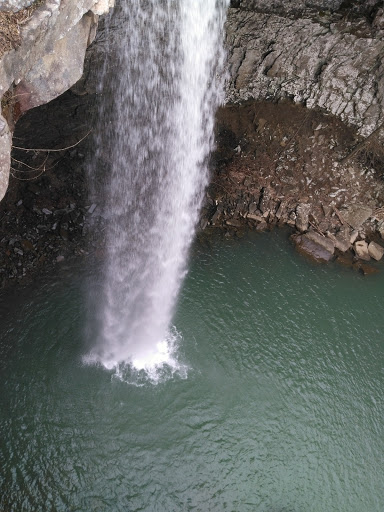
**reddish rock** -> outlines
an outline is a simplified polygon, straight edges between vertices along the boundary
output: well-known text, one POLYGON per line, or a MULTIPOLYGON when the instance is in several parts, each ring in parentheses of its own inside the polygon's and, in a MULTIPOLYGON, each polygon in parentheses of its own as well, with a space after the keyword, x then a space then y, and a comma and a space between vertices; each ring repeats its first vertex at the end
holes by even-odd
POLYGON ((380 271, 378 269, 368 264, 362 263, 361 263, 358 268, 361 273, 366 276, 369 275, 376 274, 380 271))

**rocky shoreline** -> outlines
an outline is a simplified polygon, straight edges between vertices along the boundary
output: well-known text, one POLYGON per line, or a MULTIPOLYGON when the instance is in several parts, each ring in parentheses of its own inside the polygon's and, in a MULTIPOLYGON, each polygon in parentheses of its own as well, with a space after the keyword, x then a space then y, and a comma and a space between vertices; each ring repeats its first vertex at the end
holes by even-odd
MULTIPOLYGON (((338 261, 366 274, 376 272, 382 264, 370 266, 381 257, 384 245, 384 181, 382 56, 383 52, 383 9, 378 2, 342 2, 338 0, 323 0, 310 10, 303 0, 291 2, 291 10, 281 1, 270 3, 263 0, 231 1, 226 25, 227 67, 229 72, 225 95, 226 104, 217 112, 216 135, 217 147, 211 162, 211 178, 201 216, 200 227, 204 233, 220 230, 226 236, 242 236, 246 229, 262 231, 286 225, 292 230, 292 240, 299 252, 317 261, 338 261)), ((71 90, 48 104, 29 111, 17 122, 13 145, 29 148, 50 148, 55 151, 14 150, 12 154, 10 184, 6 196, 0 203, 0 287, 28 281, 41 272, 76 258, 102 254, 106 225, 101 206, 89 199, 89 172, 86 156, 92 153, 91 131, 97 108, 98 83, 96 71, 109 51, 101 23, 95 42, 88 49, 83 77, 71 90)), ((94 169, 91 180, 102 182, 103 169, 94 169)), ((93 10, 97 4, 105 12, 111 2, 89 2, 93 10)))
POLYGON ((327 262, 335 259, 366 274, 377 272, 377 268, 366 263, 381 260, 384 250, 384 190, 382 156, 374 147, 363 146, 352 129, 348 129, 336 119, 319 111, 310 111, 288 102, 270 103, 264 102, 251 103, 224 107, 218 115, 218 146, 215 157, 217 169, 210 185, 201 223, 203 229, 209 226, 219 228, 231 234, 241 233, 245 228, 262 231, 278 226, 289 226, 293 230, 292 239, 299 252, 319 262, 327 262), (362 151, 353 151, 360 143, 362 151))
MULTIPOLYGON (((226 236, 243 237, 245 230, 263 231, 288 225, 292 232, 291 238, 299 252, 319 262, 337 261, 367 274, 378 272, 378 266, 369 263, 381 259, 384 249, 384 190, 382 155, 374 141, 352 154, 361 141, 357 135, 335 118, 320 111, 311 111, 290 102, 250 102, 239 105, 226 105, 217 114, 217 147, 211 162, 212 174, 201 216, 200 229, 209 236, 210 230, 219 230, 226 236)), ((15 152, 10 186, 5 198, 0 204, 0 286, 5 287, 17 282, 27 282, 43 271, 75 259, 102 255, 106 225, 101 205, 92 202, 89 197, 86 156, 91 150, 91 136, 77 144, 83 134, 88 132, 91 116, 81 96, 68 92, 63 98, 29 113, 18 124, 16 139, 27 147, 39 147, 38 142, 44 139, 44 146, 58 150, 63 147, 63 140, 73 148, 51 152, 24 151, 15 152), (31 138, 31 126, 36 126, 35 115, 44 120, 40 128, 51 135, 35 132, 31 138)))

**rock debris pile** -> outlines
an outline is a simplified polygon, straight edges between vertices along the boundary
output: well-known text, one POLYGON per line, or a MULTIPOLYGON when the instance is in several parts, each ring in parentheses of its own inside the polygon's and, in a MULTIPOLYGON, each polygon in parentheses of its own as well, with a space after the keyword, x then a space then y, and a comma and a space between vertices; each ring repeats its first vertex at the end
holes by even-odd
POLYGON ((290 226, 294 232, 292 238, 298 250, 318 261, 330 261, 336 257, 343 263, 356 266, 366 273, 370 270, 361 262, 381 259, 384 251, 384 204, 383 155, 369 147, 349 158, 358 140, 357 135, 333 117, 286 102, 274 104, 265 102, 248 102, 248 104, 223 107, 218 116, 217 150, 215 156, 216 171, 210 186, 201 224, 202 229, 208 226, 218 227, 229 233, 242 234, 245 227, 261 231, 276 226, 290 226))

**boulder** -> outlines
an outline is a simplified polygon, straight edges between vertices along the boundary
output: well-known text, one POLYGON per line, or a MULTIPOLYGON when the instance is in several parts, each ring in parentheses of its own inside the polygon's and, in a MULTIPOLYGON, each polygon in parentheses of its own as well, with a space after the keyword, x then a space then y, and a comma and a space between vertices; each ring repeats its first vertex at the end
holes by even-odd
MULTIPOLYGON (((78 81, 82 75, 86 48, 94 40, 99 15, 108 11, 113 5, 113 0, 51 0, 38 5, 29 18, 19 26, 20 32, 20 43, 16 48, 7 50, 0 57, 0 99, 11 98, 9 108, 0 112, 0 201, 7 190, 10 165, 11 135, 15 123, 21 115, 30 109, 48 102, 62 94, 78 81)), ((0 0, 1 10, 8 9, 16 11, 33 3, 27 0, 0 0)))
POLYGON ((350 249, 351 245, 349 238, 347 237, 342 233, 339 233, 336 235, 331 234, 333 233, 327 232, 327 237, 331 239, 334 243, 335 248, 344 253, 350 249))
POLYGON ((354 268, 354 263, 355 265, 354 258, 352 251, 341 254, 339 254, 336 259, 337 262, 345 267, 350 268, 354 268))
POLYGON ((381 259, 383 256, 384 252, 384 248, 380 245, 372 241, 368 246, 368 251, 370 256, 377 261, 381 260, 381 259))
POLYGON ((356 204, 350 206, 341 212, 343 218, 352 228, 357 230, 373 213, 373 209, 369 207, 362 205, 356 204))
POLYGON ((319 262, 328 262, 333 258, 335 246, 333 241, 328 238, 324 237, 314 231, 310 231, 302 235, 297 235, 293 237, 294 241, 296 245, 296 249, 301 253, 319 262))
POLYGON ((354 250, 358 258, 364 260, 364 261, 368 261, 371 259, 370 256, 368 249, 368 243, 363 240, 361 240, 354 243, 354 250))
POLYGON ((0 11, 5 11, 16 12, 22 9, 30 6, 34 1, 35 0, 3 0, 1 3, 0 7, 0 11))
POLYGON ((268 225, 266 221, 263 218, 262 221, 256 224, 255 228, 254 228, 257 232, 261 232, 264 231, 268 229, 268 225))
POLYGON ((303 232, 307 231, 309 224, 309 215, 311 207, 309 204, 306 204, 302 203, 297 206, 296 211, 296 227, 298 231, 303 232))

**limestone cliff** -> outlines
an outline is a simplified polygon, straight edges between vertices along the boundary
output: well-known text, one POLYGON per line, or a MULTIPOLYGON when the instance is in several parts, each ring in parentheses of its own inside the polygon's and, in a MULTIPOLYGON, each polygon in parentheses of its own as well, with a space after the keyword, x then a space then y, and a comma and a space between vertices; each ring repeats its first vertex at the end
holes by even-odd
MULTIPOLYGON (((228 76, 226 92, 226 103, 242 103, 247 100, 276 101, 287 98, 310 109, 321 108, 323 112, 333 114, 346 124, 357 130, 365 138, 384 123, 384 16, 381 2, 374 0, 232 0, 226 27, 226 40, 228 51, 228 76)), ((107 12, 114 0, 38 0, 39 6, 30 18, 20 26, 20 45, 0 57, 0 96, 2 100, 2 111, 0 117, 0 200, 7 189, 10 160, 11 140, 15 122, 26 110, 50 101, 72 86, 82 75, 85 52, 96 31, 97 15, 107 12)), ((31 4, 30 0, 1 0, 0 12, 6 8, 13 10, 31 4)), ((104 51, 94 51, 98 59, 102 58, 104 51)), ((94 58, 87 61, 94 67, 94 58)))
POLYGON ((348 125, 356 127, 361 135, 367 136, 384 123, 384 15, 381 2, 371 0, 359 2, 334 0, 276 0, 269 2, 262 0, 244 0, 232 3, 236 8, 229 9, 227 28, 227 44, 229 55, 229 79, 227 89, 227 101, 237 103, 250 99, 278 101, 283 98, 288 98, 309 108, 321 107, 324 111, 335 115, 348 125))
MULTIPOLYGON (((83 72, 83 66, 86 49, 95 36, 99 14, 105 13, 113 4, 113 0, 46 0, 39 5, 25 22, 17 28, 20 32, 18 45, 1 56, 0 63, 0 95, 2 107, 0 117, 0 200, 5 194, 8 183, 13 129, 16 121, 25 111, 50 101, 63 93, 79 80, 83 72)), ((0 6, 2 11, 6 8, 13 10, 27 6, 32 2, 25 0, 8 0, 0 6)))

